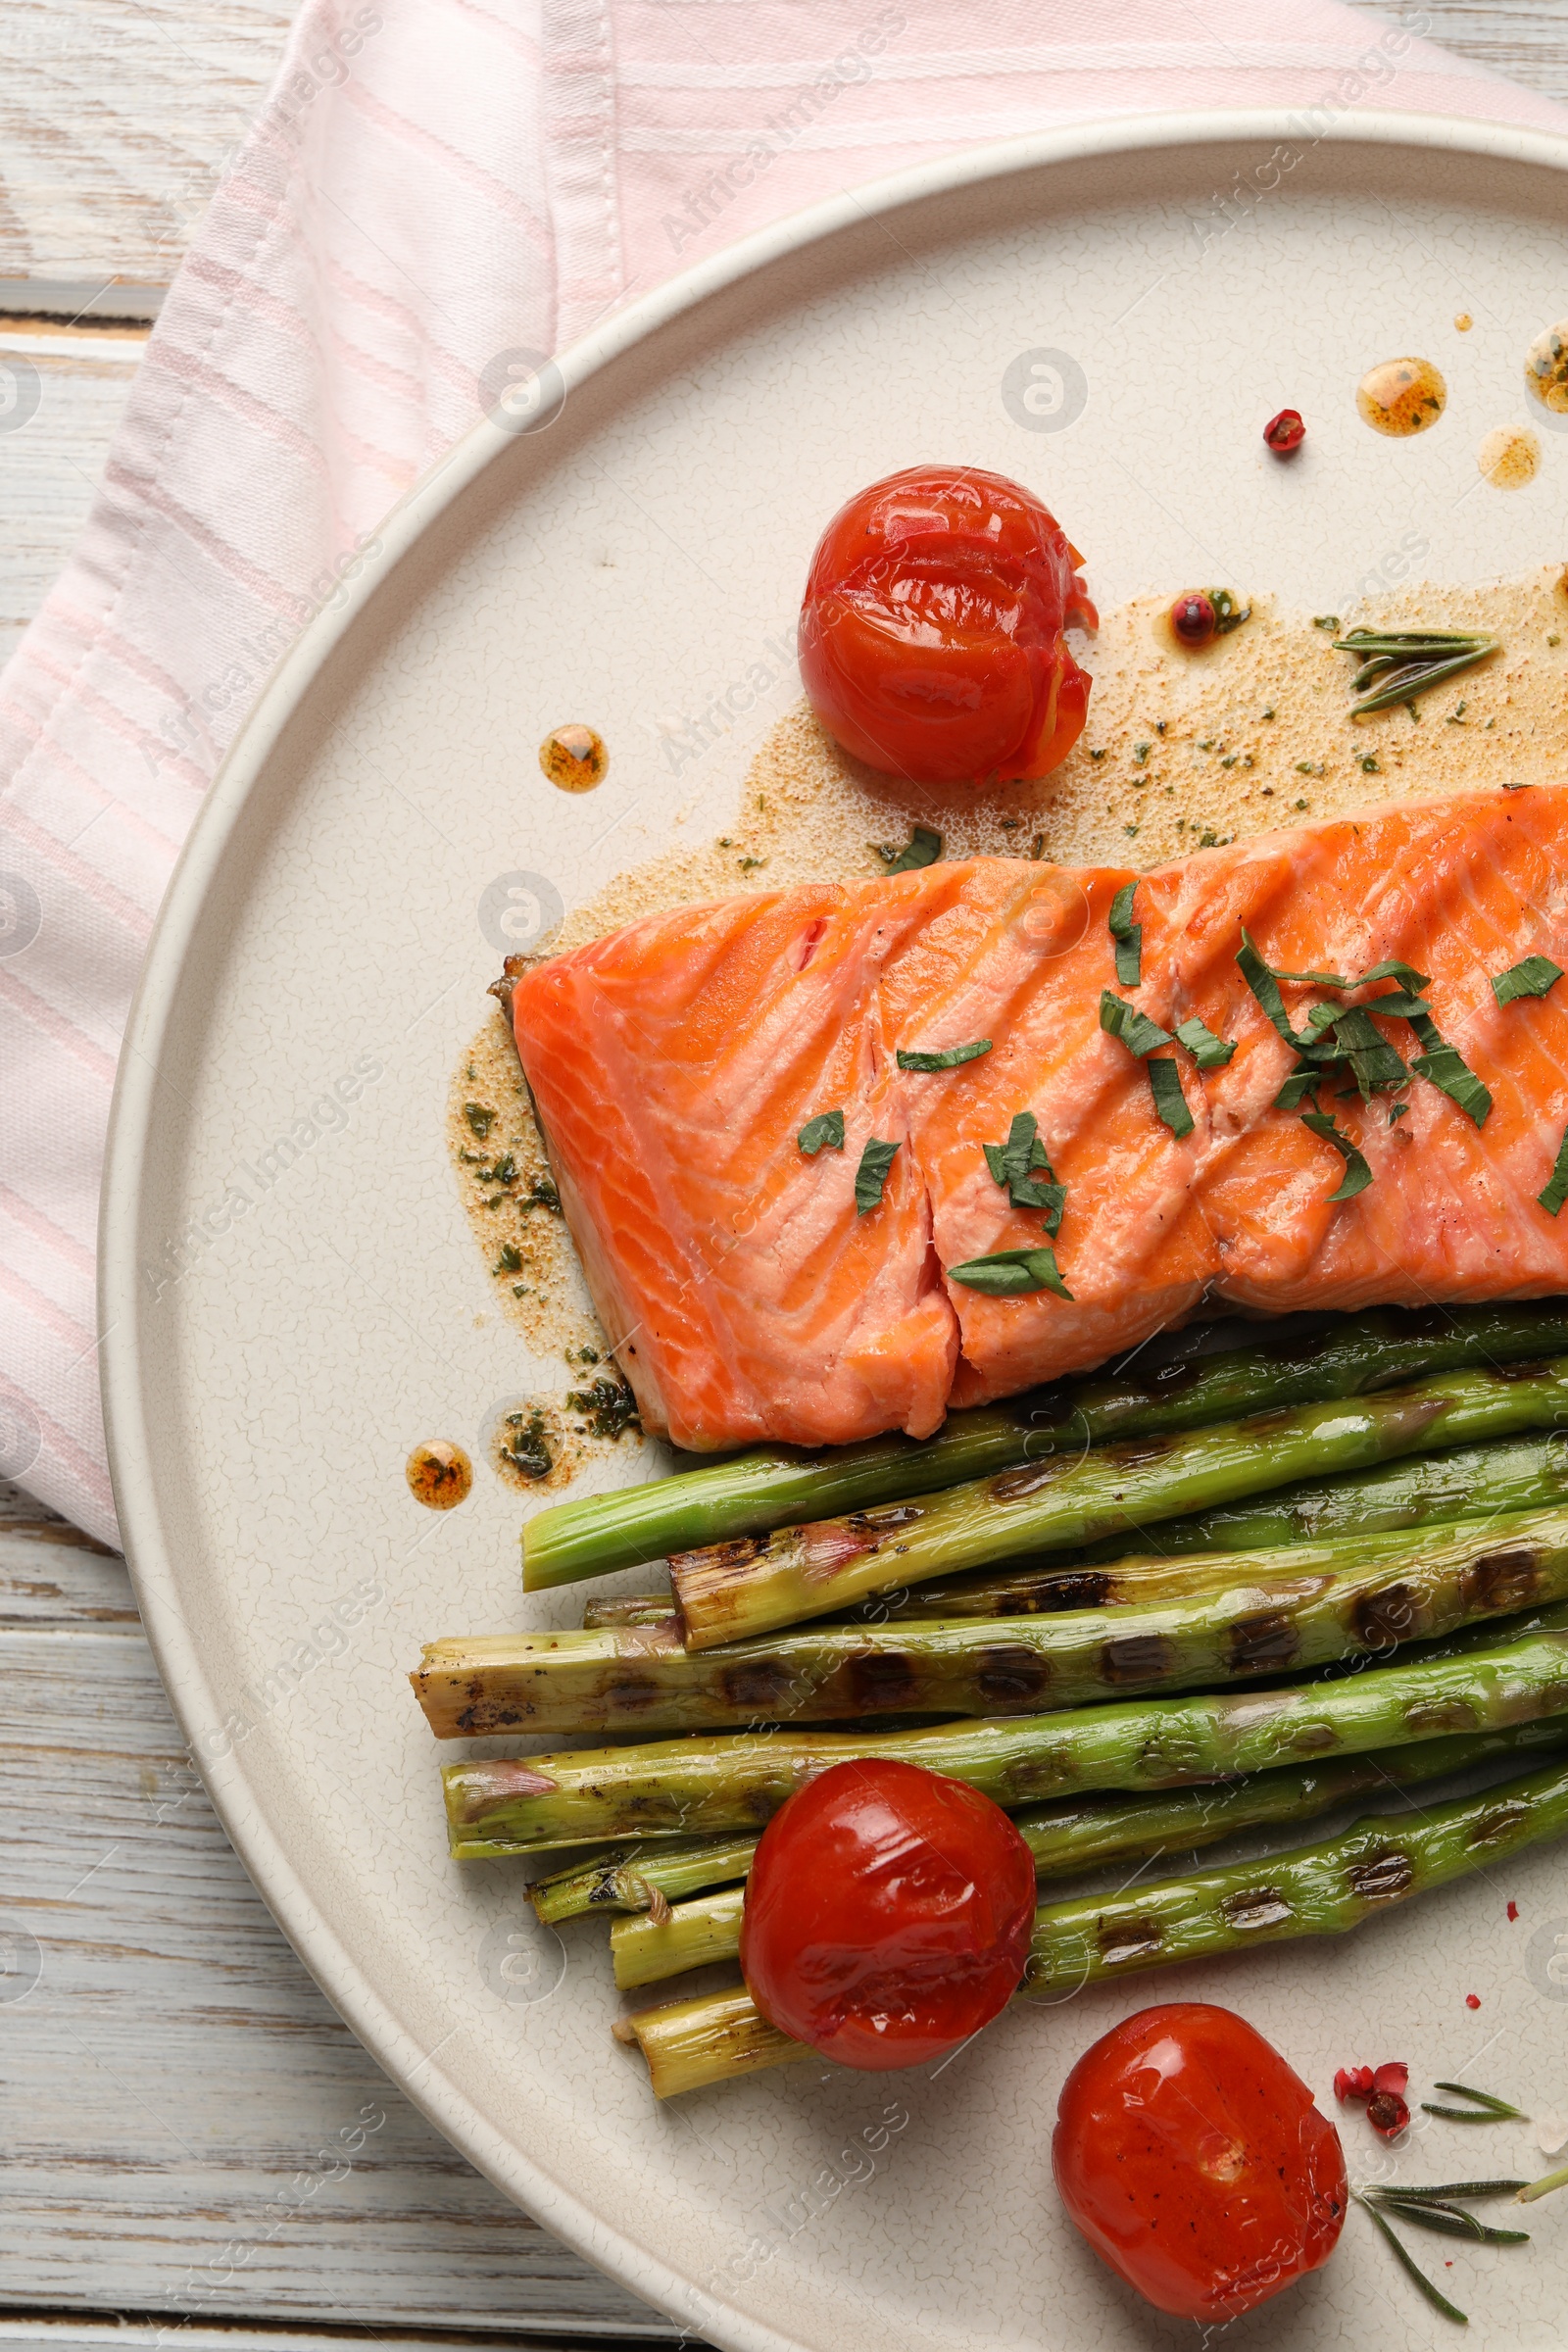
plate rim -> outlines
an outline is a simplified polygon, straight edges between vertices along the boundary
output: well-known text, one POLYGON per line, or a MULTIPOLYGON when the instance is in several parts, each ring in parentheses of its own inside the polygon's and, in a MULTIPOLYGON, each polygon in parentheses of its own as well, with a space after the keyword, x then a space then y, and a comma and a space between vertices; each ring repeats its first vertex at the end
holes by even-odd
MULTIPOLYGON (((173 1601, 173 1565, 156 1503, 155 1438, 143 1392, 139 1333, 143 1304, 134 1245, 142 1214, 142 1168, 172 1016, 209 892, 254 793, 266 788, 271 753, 322 669, 403 559, 516 436, 483 416, 405 493, 372 533, 379 553, 310 618, 270 674, 208 787, 165 888, 125 1024, 111 1103, 98 1220, 99 1372, 110 1475, 124 1551, 143 1624, 168 1698, 223 1829, 274 1921, 327 2000, 401 2092, 486 2180, 581 2258, 677 2324, 736 2352, 810 2352, 810 2347, 715 2296, 629 2240, 479 2114, 406 2028, 297 1880, 285 1848, 252 1799, 237 1746, 226 1756, 199 1752, 196 1725, 218 1721, 200 1649, 173 1601)), ((756 230, 636 299, 556 357, 566 397, 629 349, 718 293, 815 244, 924 201, 1044 169, 1125 155, 1301 139, 1302 107, 1169 111, 1067 125, 958 150, 840 192, 756 230)), ((1311 134, 1307 144, 1439 152, 1568 173, 1568 133, 1448 115, 1365 109, 1311 134)))

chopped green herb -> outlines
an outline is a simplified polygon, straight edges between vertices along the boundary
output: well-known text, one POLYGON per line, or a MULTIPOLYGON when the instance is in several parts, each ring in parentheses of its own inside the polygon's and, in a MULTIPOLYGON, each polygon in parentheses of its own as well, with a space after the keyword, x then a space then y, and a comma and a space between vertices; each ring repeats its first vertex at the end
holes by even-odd
POLYGON ((1211 587, 1203 591, 1214 611, 1216 636, 1232 632, 1250 618, 1250 608, 1240 608, 1233 593, 1227 589, 1211 587))
POLYGON ((887 1176, 900 1146, 898 1142, 888 1142, 873 1138, 865 1144, 855 1180, 855 1200, 858 1214, 864 1214, 880 1205, 887 1176))
POLYGON ((1411 1024, 1426 1051, 1412 1060, 1411 1069, 1450 1098, 1480 1130, 1484 1125, 1494 1101, 1483 1081, 1470 1069, 1454 1047, 1443 1039, 1430 1014, 1411 1015, 1411 1024))
POLYGON ((1145 1065, 1156 1113, 1178 1141, 1193 1131, 1194 1121, 1185 1097, 1179 1068, 1173 1055, 1146 1059, 1145 1065))
POLYGON ((1222 758, 1220 761, 1222 768, 1230 768, 1236 765, 1240 756, 1232 754, 1222 758))
POLYGON ((1568 1132, 1565 1133, 1557 1153, 1552 1173, 1544 1190, 1538 1196, 1539 1203, 1553 1217, 1557 1216, 1568 1198, 1568 1132))
POLYGON ((1046 1209, 1046 1231, 1054 1236, 1059 1228, 1066 1197, 1065 1188, 1055 1182, 1047 1152, 1039 1137, 1035 1114, 1026 1110, 1013 1115, 1006 1144, 981 1146, 993 1180, 1008 1190, 1011 1206, 1046 1209))
MULTIPOLYGON (((1312 1041, 1296 1033, 1286 1010, 1278 982, 1281 977, 1293 979, 1300 976, 1276 974, 1265 962, 1244 926, 1241 933, 1243 944, 1235 958, 1250 989, 1272 1026, 1285 1043, 1299 1053, 1312 1041)), ((1102 1007, 1102 1026, 1105 1022, 1102 1007)))
POLYGON ((523 1262, 520 1251, 514 1245, 509 1242, 502 1245, 498 1260, 491 1270, 496 1275, 515 1273, 521 1271, 523 1262))
POLYGON ((500 1449, 503 1459, 521 1475, 531 1480, 539 1480, 549 1475, 554 1465, 554 1459, 547 1443, 546 1425, 542 1414, 537 1408, 527 1412, 520 1411, 507 1415, 504 1426, 510 1436, 503 1436, 500 1449))
POLYGON ((565 1398, 566 1407, 585 1416, 588 1433, 597 1439, 616 1441, 629 1429, 642 1433, 635 1396, 627 1384, 618 1378, 602 1376, 583 1391, 568 1392, 565 1398))
POLYGON ((1316 1103, 1318 1090, 1326 1083, 1327 1071, 1308 1063, 1301 1063, 1288 1076, 1272 1105, 1287 1111, 1298 1109, 1301 1102, 1309 1098, 1316 1103))
POLYGON ((1032 861, 1041 861, 1044 857, 1046 842, 1046 836, 1041 833, 1035 835, 1029 855, 1032 861))
POLYGON ((477 1139, 482 1141, 487 1139, 496 1116, 494 1109, 469 1101, 464 1104, 464 1116, 470 1130, 477 1139))
POLYGON ((1260 714, 1261 719, 1266 721, 1274 719, 1276 714, 1274 707, 1267 707, 1260 714))
POLYGON ((1090 750, 1089 755, 1090 760, 1096 761, 1102 760, 1107 756, 1104 748, 1090 750))
POLYGON ((992 1051, 992 1040, 982 1039, 940 1052, 909 1052, 900 1049, 896 1054, 897 1064, 901 1070, 925 1074, 951 1070, 981 1057, 992 1051))
POLYGON ((530 1181, 528 1196, 521 1204, 524 1209, 538 1206, 557 1214, 562 1213, 562 1205, 558 1190, 553 1180, 547 1175, 536 1175, 530 1181))
POLYGON ((1530 788, 1526 783, 1519 781, 1504 781, 1500 788, 1505 791, 1521 791, 1530 788))
POLYGON ((1296 772, 1312 777, 1322 777, 1325 771, 1322 762, 1303 761, 1295 762, 1296 772))
POLYGON ((823 1148, 842 1152, 845 1142, 845 1120, 842 1108, 814 1115, 798 1134, 798 1147, 807 1156, 815 1156, 823 1148))
POLYGON ((1467 701, 1462 699, 1455 707, 1454 711, 1448 715, 1447 723, 1458 724, 1465 724, 1463 714, 1467 708, 1467 701))
POLYGON ((1199 1016, 1194 1015, 1180 1024, 1175 1033, 1177 1040, 1185 1047, 1201 1070, 1225 1067, 1236 1054, 1236 1045, 1215 1035, 1199 1016))
POLYGON ((1381 1009, 1376 1000, 1371 1007, 1343 1010, 1332 1021, 1332 1031, 1341 1055, 1348 1061, 1362 1099, 1369 1100, 1373 1092, 1403 1086, 1409 1077, 1402 1059, 1395 1048, 1384 1039, 1369 1016, 1372 1010, 1381 1009))
POLYGON ((1220 845, 1220 837, 1212 829, 1205 829, 1200 836, 1200 848, 1204 849, 1220 845))
POLYGON ((1115 944, 1115 970, 1118 983, 1125 987, 1138 987, 1141 977, 1141 947, 1143 926, 1132 919, 1137 884, 1129 882, 1116 893, 1108 913, 1108 930, 1115 944))
POLYGON ((741 871, 747 871, 756 870, 765 864, 766 860, 751 857, 744 857, 739 860, 741 871))
POLYGON ((996 1297, 1014 1297, 1048 1290, 1068 1300, 1073 1297, 1060 1275, 1054 1249, 1047 1242, 1034 1247, 993 1253, 948 1268, 949 1278, 968 1288, 996 1297))
POLYGON ((1304 799, 1298 799, 1293 805, 1295 810, 1298 812, 1307 810, 1309 806, 1308 802, 1304 799))
POLYGON ((1174 1042, 1171 1035, 1107 988, 1101 993, 1100 1023, 1102 1030, 1118 1039, 1135 1056, 1144 1057, 1157 1049, 1174 1042))
POLYGON ((1312 626, 1323 630, 1337 632, 1342 624, 1339 614, 1326 614, 1318 616, 1314 616, 1312 626))
POLYGON ((1520 999, 1544 997, 1563 975, 1562 968, 1545 956, 1533 955, 1490 981, 1498 1006, 1504 1006, 1520 999))
POLYGON ((1358 755, 1358 763, 1363 771, 1367 773, 1381 773, 1380 763, 1373 754, 1358 755))
POLYGON ((1152 747, 1152 743, 1147 741, 1134 745, 1133 750, 1133 756, 1136 762, 1141 765, 1145 763, 1152 747))
POLYGON ((886 863, 889 875, 924 868, 938 861, 942 858, 943 840, 940 833, 928 827, 914 825, 909 842, 902 852, 889 845, 873 845, 886 863))
POLYGON ((1332 1114, 1320 1112, 1301 1113, 1301 1123, 1333 1146, 1346 1159, 1346 1174, 1339 1188, 1327 1198, 1329 1205, 1354 1198, 1372 1182, 1372 1172, 1363 1155, 1338 1129, 1332 1114))

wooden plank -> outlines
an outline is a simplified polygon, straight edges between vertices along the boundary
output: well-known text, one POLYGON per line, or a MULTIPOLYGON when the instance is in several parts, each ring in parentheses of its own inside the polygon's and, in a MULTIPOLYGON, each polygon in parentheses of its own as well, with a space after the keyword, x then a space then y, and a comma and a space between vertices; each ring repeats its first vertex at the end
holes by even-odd
POLYGON ((532 2352, 646 2352, 646 2337, 500 2336, 468 2330, 373 2330, 335 2327, 330 2330, 279 2322, 208 2326, 170 2315, 155 2320, 0 2313, 0 2352, 351 2352, 355 2345, 381 2347, 381 2352, 494 2352, 509 2342, 524 2343, 532 2352))
POLYGON ((1568 103, 1568 7, 1563 0, 1421 0, 1418 12, 1401 0, 1356 0, 1362 13, 1413 25, 1417 13, 1426 19, 1427 37, 1564 103, 1568 103))
POLYGON ((621 2347, 647 2346, 645 2337, 512 2337, 454 2330, 386 2331, 334 2328, 329 2331, 280 2323, 207 2326, 171 2315, 158 2320, 124 2321, 115 2317, 77 2319, 42 2314, 0 2315, 0 2352, 350 2352, 355 2345, 381 2347, 383 2352, 492 2352, 507 2341, 525 2341, 528 2352, 585 2352, 591 2341, 594 2352, 621 2352, 621 2347))
POLYGON ((436 2328, 643 2339, 674 2332, 514 2211, 396 2092, 317 1991, 254 1892, 188 1763, 132 1609, 123 1565, 112 1556, 15 1533, 0 1538, 0 1661, 7 1700, 0 1745, 0 1815, 6 1826, 0 1938, 6 2106, 5 2231, 0 2234, 0 2306, 175 2315, 206 2323, 268 2318, 410 2330, 436 2328))
POLYGON ((0 84, 0 276, 97 283, 118 276, 156 285, 168 283, 214 186, 274 73, 294 7, 285 0, 7 0, 0 84))

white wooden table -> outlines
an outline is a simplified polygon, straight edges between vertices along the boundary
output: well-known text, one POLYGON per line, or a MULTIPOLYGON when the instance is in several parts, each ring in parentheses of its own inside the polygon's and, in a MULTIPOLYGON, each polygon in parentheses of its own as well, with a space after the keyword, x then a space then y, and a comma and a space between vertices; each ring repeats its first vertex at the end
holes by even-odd
MULTIPOLYGON (((0 1486, 0 2344, 181 2343, 191 2352, 341 2343, 345 2328, 400 2344, 503 2337, 548 2343, 669 2338, 673 2331, 514 2211, 429 2130, 340 2024, 272 1925, 191 1775, 146 1646, 123 1565, 0 1486), (317 2153, 359 2122, 367 2141, 344 2178, 317 2153)), ((8 653, 64 560, 86 507, 147 330, 110 320, 152 317, 206 197, 273 70, 291 11, 283 0, 6 0, 0 41, 0 344, 25 348, 45 378, 45 398, 29 430, 0 442, 0 659, 8 653)), ((1435 36, 1568 103, 1568 0, 1425 0, 1435 36)), ((1398 17, 1398 0, 1364 0, 1368 15, 1398 17)))

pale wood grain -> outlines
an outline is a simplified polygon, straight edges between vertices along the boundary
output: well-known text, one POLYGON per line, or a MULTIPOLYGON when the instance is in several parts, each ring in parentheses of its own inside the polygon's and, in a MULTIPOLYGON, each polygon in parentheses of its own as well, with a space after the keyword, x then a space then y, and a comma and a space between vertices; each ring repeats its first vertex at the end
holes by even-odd
MULTIPOLYGON (((1420 0, 1431 39, 1554 98, 1568 103, 1568 7, 1563 0, 1420 0)), ((1356 0, 1362 13, 1409 23, 1411 13, 1404 0, 1356 0)))
POLYGON ((294 10, 285 0, 8 0, 0 21, 0 276, 91 281, 115 277, 167 284, 222 169, 271 79, 294 10))
POLYGON ((4 2230, 0 2232, 0 2305, 179 2314, 210 2322, 239 2318, 625 2337, 673 2332, 513 2209, 429 2129, 341 2025, 277 1933, 211 1811, 168 1708, 118 1558, 28 1536, 0 1534, 0 1672, 6 1696, 0 1750, 0 1817, 6 1822, 0 1927, 11 1968, 0 1980, 0 2076, 4 2088, 4 2230), (40 1969, 24 1997, 6 1999, 31 1977, 30 1936, 40 1969))

